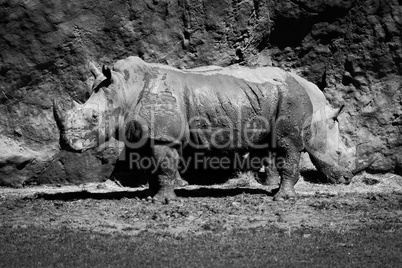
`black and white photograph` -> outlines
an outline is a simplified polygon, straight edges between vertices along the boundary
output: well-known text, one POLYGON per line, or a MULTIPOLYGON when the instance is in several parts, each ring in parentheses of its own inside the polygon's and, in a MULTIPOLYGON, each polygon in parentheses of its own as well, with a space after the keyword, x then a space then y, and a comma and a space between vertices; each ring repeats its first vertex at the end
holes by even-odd
POLYGON ((25 0, 0 0, 0 267, 352 267, 402 267, 402 0, 396 0, 25 0))

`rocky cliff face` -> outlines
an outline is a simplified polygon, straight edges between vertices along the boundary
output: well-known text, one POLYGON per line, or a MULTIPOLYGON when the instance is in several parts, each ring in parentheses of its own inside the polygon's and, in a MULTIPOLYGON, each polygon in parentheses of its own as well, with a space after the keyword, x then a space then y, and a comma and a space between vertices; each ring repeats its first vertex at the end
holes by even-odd
POLYGON ((375 154, 379 157, 370 170, 374 172, 394 172, 402 174, 402 55, 401 34, 402 2, 395 0, 315 0, 262 0, 139 0, 123 1, 89 0, 85 1, 35 0, 1 0, 0 6, 0 185, 19 186, 32 183, 61 183, 105 180, 111 173, 122 147, 111 145, 81 154, 60 151, 58 142, 59 134, 53 117, 52 98, 66 99, 72 97, 85 100, 89 73, 85 65, 88 59, 100 64, 110 64, 129 55, 137 55, 150 62, 159 62, 182 68, 188 68, 209 64, 225 66, 236 63, 252 66, 272 65, 295 70, 321 88, 334 107, 346 102, 347 111, 341 117, 343 138, 351 146, 357 146, 357 157, 363 160, 375 154))

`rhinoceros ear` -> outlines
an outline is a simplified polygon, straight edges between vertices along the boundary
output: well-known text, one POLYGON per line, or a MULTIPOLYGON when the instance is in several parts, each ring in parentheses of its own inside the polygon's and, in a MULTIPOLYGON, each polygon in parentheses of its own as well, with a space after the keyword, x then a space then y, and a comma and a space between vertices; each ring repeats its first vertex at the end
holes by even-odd
POLYGON ((103 65, 102 70, 103 75, 107 78, 107 80, 111 81, 111 70, 105 65, 103 65))
POLYGON ((345 105, 343 104, 339 109, 337 117, 341 115, 345 110, 344 107, 345 109, 345 105))
POLYGON ((337 119, 344 111, 345 105, 343 105, 339 108, 335 109, 330 113, 327 116, 328 119, 332 119, 337 121, 337 119))
POLYGON ((92 73, 95 78, 96 79, 98 79, 101 75, 102 77, 102 72, 98 69, 92 61, 88 61, 88 67, 91 73, 92 73))

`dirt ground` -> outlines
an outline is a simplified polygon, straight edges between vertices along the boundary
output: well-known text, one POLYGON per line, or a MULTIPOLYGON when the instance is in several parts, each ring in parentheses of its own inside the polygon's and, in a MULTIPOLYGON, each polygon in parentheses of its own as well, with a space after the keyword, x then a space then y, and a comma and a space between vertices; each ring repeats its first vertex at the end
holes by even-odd
POLYGON ((292 266, 387 266, 394 267, 402 264, 402 177, 392 174, 373 175, 364 173, 356 177, 350 185, 330 185, 310 183, 301 179, 296 186, 297 202, 273 202, 273 190, 259 184, 253 179, 251 173, 245 173, 222 185, 204 186, 187 186, 176 191, 179 198, 166 205, 155 203, 148 197, 148 188, 134 188, 122 187, 110 180, 104 183, 75 186, 39 186, 20 189, 0 188, 0 267, 83 267, 87 266, 140 267, 232 266, 242 267, 246 266, 257 267, 274 265, 279 267, 292 266))

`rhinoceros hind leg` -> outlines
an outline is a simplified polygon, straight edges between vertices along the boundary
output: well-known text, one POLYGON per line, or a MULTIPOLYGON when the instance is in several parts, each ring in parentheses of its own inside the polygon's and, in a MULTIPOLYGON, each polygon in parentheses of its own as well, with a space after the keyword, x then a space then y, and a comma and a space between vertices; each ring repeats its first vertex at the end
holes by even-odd
POLYGON ((299 170, 299 164, 301 153, 298 149, 292 142, 290 139, 285 139, 279 143, 284 152, 283 154, 284 158, 283 169, 281 170, 281 174, 282 178, 279 190, 275 195, 274 198, 275 201, 292 200, 296 200, 296 193, 294 189, 294 185, 296 184, 298 180, 300 175, 299 170))
POLYGON ((175 187, 180 176, 178 172, 179 156, 177 150, 168 146, 162 145, 155 145, 153 148, 153 155, 157 164, 156 170, 151 179, 150 183, 150 189, 156 192, 154 199, 163 202, 168 202, 168 201, 176 198, 176 194, 174 192, 175 187))

